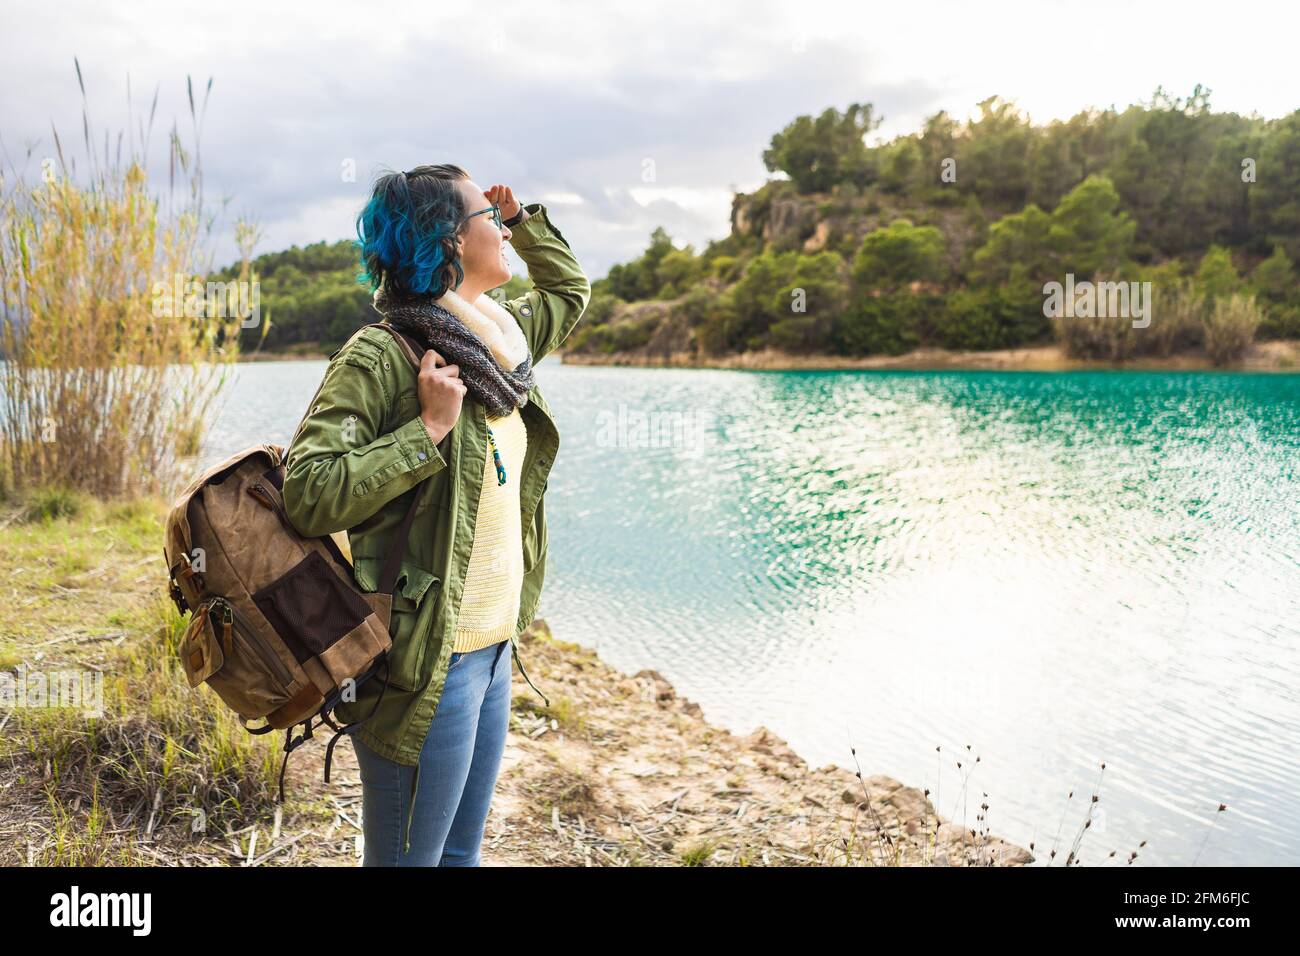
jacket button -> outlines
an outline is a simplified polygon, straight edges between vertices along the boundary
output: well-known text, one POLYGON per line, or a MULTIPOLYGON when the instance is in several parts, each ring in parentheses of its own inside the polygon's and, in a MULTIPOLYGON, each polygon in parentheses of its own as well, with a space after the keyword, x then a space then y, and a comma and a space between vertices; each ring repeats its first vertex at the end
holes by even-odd
POLYGON ((427 456, 423 451, 419 451, 417 455, 418 460, 422 461, 426 460, 427 456))

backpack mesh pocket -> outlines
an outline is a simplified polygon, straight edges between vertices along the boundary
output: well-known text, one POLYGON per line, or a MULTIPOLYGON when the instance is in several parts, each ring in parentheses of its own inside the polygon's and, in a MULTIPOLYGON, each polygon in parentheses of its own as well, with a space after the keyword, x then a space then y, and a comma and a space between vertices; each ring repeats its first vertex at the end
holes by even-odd
POLYGON ((370 605, 344 582, 319 552, 314 550, 280 578, 252 595, 253 600, 271 625, 293 652, 299 663, 320 655, 341 638, 359 626, 372 611, 370 605))

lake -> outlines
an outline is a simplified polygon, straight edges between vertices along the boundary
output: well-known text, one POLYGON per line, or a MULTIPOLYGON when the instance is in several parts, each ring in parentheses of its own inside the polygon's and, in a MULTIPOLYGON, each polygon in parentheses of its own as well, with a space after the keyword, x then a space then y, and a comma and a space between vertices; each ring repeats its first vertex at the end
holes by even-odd
MULTIPOLYGON (((941 814, 973 827, 985 801, 990 831, 1064 861, 1100 777, 1100 802, 1082 846, 1083 865, 1118 865, 1144 839, 1139 864, 1296 864, 1300 843, 1300 376, 1213 373, 763 372, 565 366, 552 359, 536 372, 561 428, 561 448, 548 485, 549 565, 541 611, 558 637, 586 645, 626 673, 654 667, 717 724, 743 735, 761 723, 782 737, 813 766, 834 763, 886 775, 929 790, 941 814)), ((203 453, 209 460, 261 441, 286 443, 323 373, 323 361, 241 364, 203 453)))

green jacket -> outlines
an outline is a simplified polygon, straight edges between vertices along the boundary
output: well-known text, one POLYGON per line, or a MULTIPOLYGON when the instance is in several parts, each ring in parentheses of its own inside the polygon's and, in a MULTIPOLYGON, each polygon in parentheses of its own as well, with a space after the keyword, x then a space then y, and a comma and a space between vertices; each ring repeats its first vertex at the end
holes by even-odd
MULTIPOLYGON (((466 396, 458 423, 436 448, 420 421, 416 371, 394 337, 380 328, 362 329, 331 357, 319 389, 288 450, 282 496, 289 521, 305 535, 316 536, 347 530, 358 585, 373 592, 393 535, 415 494, 420 498, 395 589, 390 627, 389 684, 376 711, 355 733, 377 753, 402 764, 416 765, 444 685, 472 543, 488 445, 484 406, 466 396)), ((535 288, 522 297, 502 302, 524 331, 535 365, 567 338, 590 301, 590 285, 570 247, 539 202, 525 206, 531 217, 514 228, 509 241, 526 264, 535 288)), ((549 473, 559 447, 559 434, 540 387, 533 387, 521 412, 528 437, 520 481, 524 575, 516 634, 530 624, 538 608, 545 571, 547 536, 543 499, 549 473)), ((356 701, 338 706, 337 717, 352 723, 370 713, 380 690, 372 680, 357 690, 356 701)), ((524 676, 516 637, 511 635, 512 650, 524 676)))

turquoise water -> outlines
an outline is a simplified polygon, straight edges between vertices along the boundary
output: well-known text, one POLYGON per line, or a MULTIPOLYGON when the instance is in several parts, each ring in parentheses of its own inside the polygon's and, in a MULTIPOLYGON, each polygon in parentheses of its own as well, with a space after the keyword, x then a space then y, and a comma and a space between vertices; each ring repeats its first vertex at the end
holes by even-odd
MULTIPOLYGON (((943 815, 974 826, 983 801, 992 832, 1065 859, 1100 777, 1100 802, 1080 853, 1085 865, 1115 865, 1145 839, 1138 861, 1150 864, 1281 864, 1300 860, 1300 412, 1300 376, 1199 373, 761 372, 576 367, 547 362, 537 371, 561 427, 562 445, 547 491, 551 559, 541 611, 560 637, 590 646, 622 671, 657 668, 712 721, 740 733, 767 725, 814 766, 833 763, 884 773, 930 791, 943 815)), ((204 453, 213 458, 260 440, 286 442, 320 378, 323 362, 244 364, 204 453)))

